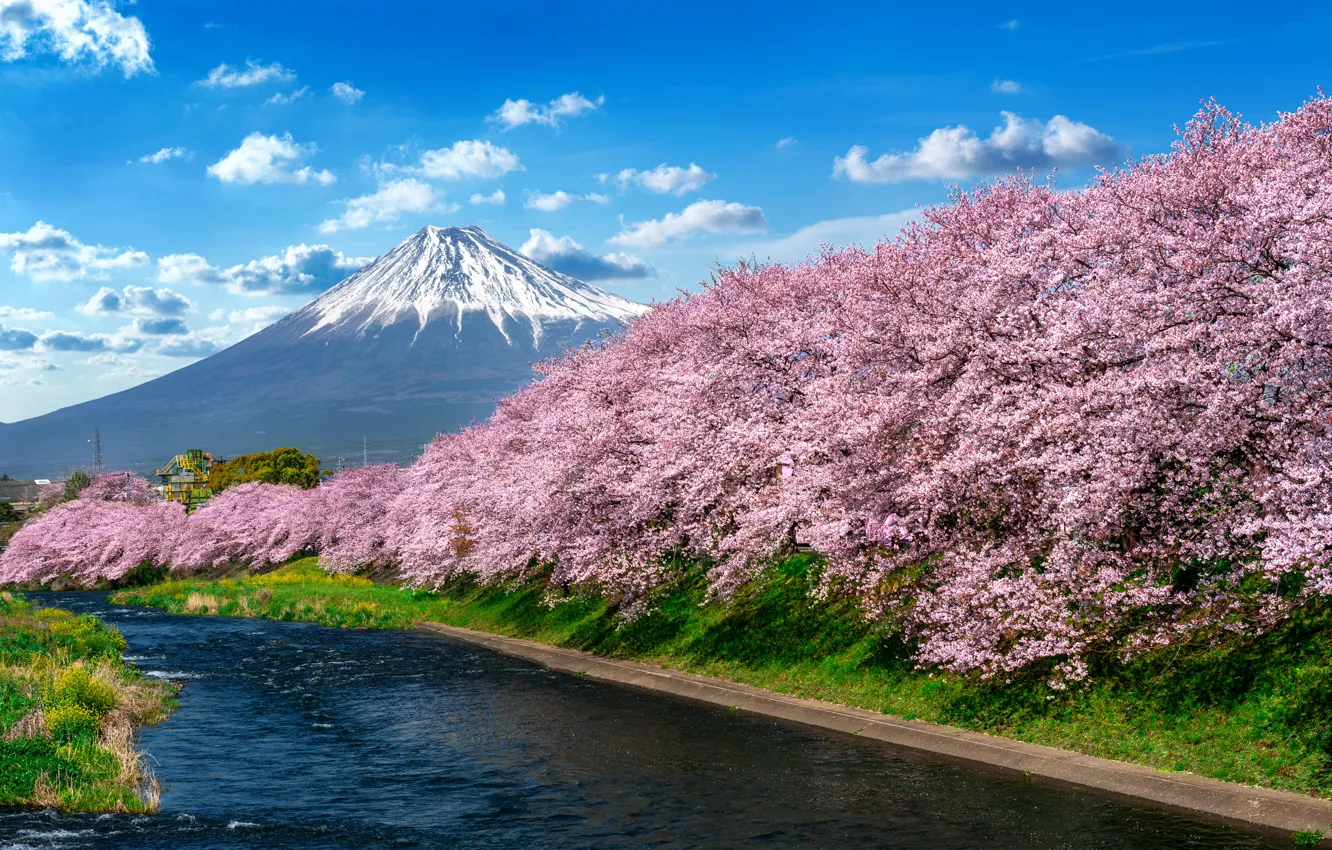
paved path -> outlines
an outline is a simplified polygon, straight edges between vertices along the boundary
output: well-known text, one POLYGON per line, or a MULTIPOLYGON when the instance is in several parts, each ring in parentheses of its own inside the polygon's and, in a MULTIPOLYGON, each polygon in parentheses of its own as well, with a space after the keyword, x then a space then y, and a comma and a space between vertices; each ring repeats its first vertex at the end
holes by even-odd
POLYGON ((1286 831, 1317 829, 1332 831, 1332 801, 1140 766, 923 722, 904 720, 877 712, 781 694, 741 684, 628 661, 608 659, 583 652, 426 621, 418 627, 444 636, 536 662, 554 670, 582 674, 594 678, 869 738, 909 748, 1018 771, 1105 792, 1109 794, 1205 814, 1221 819, 1286 831))

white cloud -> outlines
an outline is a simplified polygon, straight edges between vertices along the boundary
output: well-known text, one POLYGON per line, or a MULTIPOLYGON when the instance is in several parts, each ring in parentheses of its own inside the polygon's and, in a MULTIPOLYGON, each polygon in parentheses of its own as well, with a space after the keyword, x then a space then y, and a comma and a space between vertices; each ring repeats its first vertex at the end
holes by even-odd
POLYGON ((54 313, 26 308, 18 308, 0 305, 0 320, 21 321, 44 321, 56 318, 54 313))
POLYGON ((573 203, 578 200, 578 196, 572 195, 561 190, 548 194, 542 193, 538 191, 530 192, 524 204, 526 208, 549 212, 557 211, 573 203))
POLYGON ((86 365, 108 367, 101 375, 103 379, 120 377, 147 378, 157 376, 160 372, 139 366, 136 358, 112 352, 102 352, 85 358, 82 362, 86 365))
POLYGON ((156 337, 161 336, 176 336, 188 334, 190 330, 183 320, 177 317, 162 317, 158 318, 136 318, 131 325, 122 330, 137 334, 156 337))
POLYGON ((138 162, 150 164, 160 164, 169 160, 177 158, 188 158, 192 157, 192 153, 184 147, 164 147, 154 153, 139 157, 138 162))
POLYGON ((158 346, 154 351, 159 355, 169 357, 194 358, 205 358, 222 350, 228 346, 220 340, 187 335, 176 339, 172 339, 158 346))
POLYGON ((287 183, 302 184, 310 182, 326 185, 336 182, 335 176, 329 170, 315 171, 308 166, 292 169, 317 150, 313 144, 305 145, 296 143, 290 134, 266 136, 258 132, 252 132, 244 138, 240 146, 206 169, 207 173, 223 182, 251 185, 258 183, 287 183))
POLYGON ((655 247, 683 239, 694 233, 758 233, 766 230, 766 220, 762 208, 717 200, 701 200, 690 205, 679 213, 668 213, 663 219, 640 222, 610 239, 611 243, 642 247, 655 247))
POLYGON ((362 257, 350 257, 325 245, 300 245, 288 247, 281 255, 265 257, 227 269, 228 289, 236 293, 251 295, 321 292, 368 264, 374 258, 362 257))
POLYGON ((157 281, 161 283, 203 285, 207 284, 222 285, 227 283, 228 279, 223 271, 212 266, 200 255, 187 253, 167 255, 159 258, 157 262, 158 268, 157 281))
POLYGON ((291 309, 281 306, 268 306, 229 311, 216 310, 213 316, 214 320, 226 319, 232 327, 242 337, 250 336, 269 326, 279 319, 290 313, 291 309))
POLYGON ((99 245, 85 245, 68 233, 39 220, 26 232, 0 233, 0 251, 13 253, 11 268, 14 272, 27 275, 34 280, 70 280, 91 277, 105 277, 108 271, 143 266, 149 261, 148 255, 142 251, 109 249, 99 245))
POLYGON ((275 82, 292 82, 296 77, 295 73, 276 62, 265 66, 250 58, 243 69, 231 66, 224 63, 212 69, 204 80, 199 81, 198 85, 210 88, 232 88, 247 87, 275 82))
POLYGON ((132 359, 120 354, 112 353, 99 353, 86 358, 83 362, 90 365, 99 365, 118 366, 133 362, 132 359))
POLYGON ((321 292, 367 264, 371 258, 349 257, 325 245, 301 245, 289 246, 282 254, 262 258, 223 269, 212 266, 204 257, 196 254, 181 254, 164 256, 158 260, 158 282, 221 286, 231 293, 254 296, 276 294, 301 294, 321 292))
POLYGON ((291 312, 290 308, 276 305, 272 306, 248 308, 240 310, 233 310, 226 314, 229 322, 233 324, 248 322, 271 322, 286 315, 291 312))
POLYGON ((216 327, 181 335, 171 336, 160 341, 152 351, 161 356, 187 358, 200 358, 210 356, 225 348, 230 344, 231 332, 229 327, 216 327))
POLYGON ((789 148, 797 144, 798 140, 794 137, 787 136, 778 140, 774 145, 777 149, 784 149, 789 148))
POLYGON ((682 195, 686 193, 696 191, 708 182, 714 179, 717 175, 706 171, 692 161, 687 168, 676 166, 668 166, 664 163, 651 170, 641 171, 630 168, 621 170, 613 179, 623 188, 634 184, 655 193, 682 195))
POLYGON ((556 238, 553 234, 541 229, 531 229, 529 238, 518 251, 533 260, 554 270, 585 281, 616 279, 635 279, 655 277, 657 273, 654 267, 636 255, 625 253, 611 253, 601 256, 595 255, 568 236, 556 238))
POLYGON ((309 86, 304 86, 293 91, 289 94, 284 94, 280 92, 274 94, 265 101, 265 105, 288 105, 300 99, 309 93, 309 86))
MULTIPOLYGON (((523 168, 516 154, 507 149, 482 140, 461 140, 454 143, 451 147, 425 151, 421 156, 419 166, 413 169, 402 169, 430 179, 457 180, 469 178, 496 178, 523 168)), ((386 170, 397 170, 392 166, 385 166, 386 170)))
POLYGON ((525 208, 548 212, 553 212, 564 208, 575 202, 584 201, 601 204, 605 204, 611 201, 610 197, 603 194, 591 193, 584 195, 574 195, 558 189, 556 192, 548 194, 537 191, 530 191, 524 204, 525 208))
POLYGON ((875 216, 852 217, 826 220, 804 227, 785 237, 742 242, 731 250, 738 255, 754 255, 760 259, 781 262, 799 262, 811 255, 817 256, 822 245, 827 244, 840 248, 857 245, 871 250, 882 238, 895 238, 904 225, 918 217, 919 211, 915 209, 875 216))
POLYGON ((60 331, 48 331, 40 336, 40 347, 47 351, 74 352, 105 352, 132 353, 141 349, 144 343, 141 339, 120 334, 113 335, 99 334, 84 334, 80 332, 60 331))
POLYGON ((106 371, 100 375, 103 380, 122 377, 145 379, 157 376, 161 374, 159 371, 145 368, 134 365, 125 365, 113 368, 106 371))
POLYGON ((146 317, 177 317, 194 310, 194 304, 186 297, 168 288, 157 288, 131 285, 118 292, 112 287, 103 287, 77 310, 86 315, 126 315, 146 317))
MULTIPOLYGON (((427 179, 454 181, 468 179, 494 179, 514 171, 526 170, 513 151, 484 140, 459 140, 449 147, 423 151, 417 158, 416 164, 404 165, 388 162, 379 162, 367 166, 368 170, 382 177, 391 177, 397 174, 408 174, 427 179)), ((398 151, 404 153, 412 148, 411 143, 397 146, 398 151)))
POLYGON ((997 25, 998 28, 1011 32, 1015 31, 1020 27, 1021 23, 1019 19, 1012 19, 997 25))
POLYGON ((38 341, 37 335, 26 329, 20 328, 7 328, 0 323, 0 351, 27 351, 33 349, 38 341))
POLYGON ((252 323, 259 322, 269 324, 291 312, 290 307, 276 306, 256 307, 230 311, 227 315, 227 319, 231 324, 252 323))
POLYGON ((469 197, 469 203, 475 205, 503 205, 506 199, 505 193, 500 189, 496 189, 493 193, 486 195, 479 193, 475 193, 469 197))
POLYGON ((148 36, 142 23, 137 17, 125 17, 115 10, 110 3, 85 0, 0 0, 0 61, 15 61, 24 57, 33 49, 54 52, 65 62, 85 62, 99 69, 111 64, 118 66, 126 77, 142 72, 154 72, 148 36))
POLYGON ((103 287, 85 303, 75 308, 86 315, 109 315, 121 312, 124 306, 124 299, 114 288, 103 287))
POLYGON ((911 152, 885 154, 873 161, 867 160, 868 148, 854 145, 845 157, 835 157, 833 176, 845 176, 854 182, 886 183, 913 180, 947 180, 999 173, 1019 168, 1049 169, 1058 166, 1078 167, 1114 159, 1124 154, 1123 146, 1088 125, 1057 115, 1045 123, 1037 119, 1024 119, 1014 113, 1004 111, 1004 125, 995 128, 988 138, 982 139, 964 125, 936 129, 911 152))
POLYGON ((444 205, 444 194, 432 186, 412 178, 381 183, 375 193, 346 200, 347 209, 339 218, 326 220, 319 225, 320 232, 330 233, 351 229, 362 229, 375 223, 396 221, 402 213, 444 212, 455 211, 458 207, 444 205))
POLYGON ((363 98, 365 92, 356 88, 349 82, 336 82, 331 86, 330 91, 332 95, 347 105, 353 105, 363 98))
POLYGON ((1085 63, 1096 62, 1112 59, 1161 55, 1194 50, 1228 45, 1236 43, 1236 39, 1192 41, 1162 43, 1145 47, 1105 54, 1086 56, 1075 61, 1078 63, 1085 63))
POLYGON ((600 96, 594 101, 588 99, 577 92, 571 92, 560 96, 543 106, 524 99, 513 100, 509 99, 494 113, 486 120, 501 124, 503 129, 507 130, 530 123, 534 123, 558 128, 564 119, 577 117, 600 107, 604 104, 604 96, 600 96))
POLYGON ((1024 91, 1020 83, 1016 81, 995 79, 990 86, 990 92, 1000 94, 1018 94, 1024 91))

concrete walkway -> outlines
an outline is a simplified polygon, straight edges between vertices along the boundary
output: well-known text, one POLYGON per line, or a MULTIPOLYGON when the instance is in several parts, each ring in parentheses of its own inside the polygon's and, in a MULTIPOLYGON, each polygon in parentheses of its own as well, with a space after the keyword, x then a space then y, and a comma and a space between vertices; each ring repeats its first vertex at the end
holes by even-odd
POLYGON ((763 689, 633 662, 608 659, 582 652, 430 622, 418 627, 450 638, 542 664, 548 668, 758 714, 788 720, 972 762, 1001 767, 1122 797, 1204 814, 1227 821, 1290 832, 1317 829, 1332 833, 1332 801, 1149 768, 939 725, 904 720, 867 710, 785 695, 763 689))

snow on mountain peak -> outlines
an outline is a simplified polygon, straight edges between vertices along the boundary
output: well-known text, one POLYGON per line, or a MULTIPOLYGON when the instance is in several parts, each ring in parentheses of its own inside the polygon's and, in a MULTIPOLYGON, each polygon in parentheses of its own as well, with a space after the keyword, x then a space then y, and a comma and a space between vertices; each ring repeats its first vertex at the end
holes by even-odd
POLYGON ((297 314, 313 320, 306 334, 325 327, 362 331, 415 318, 420 332, 432 319, 453 321, 461 331, 464 313, 484 312, 507 339, 513 322, 530 325, 534 343, 539 343, 544 322, 565 321, 609 323, 627 321, 647 311, 646 307, 547 268, 512 250, 477 226, 442 228, 428 225, 385 254, 313 300, 297 314))

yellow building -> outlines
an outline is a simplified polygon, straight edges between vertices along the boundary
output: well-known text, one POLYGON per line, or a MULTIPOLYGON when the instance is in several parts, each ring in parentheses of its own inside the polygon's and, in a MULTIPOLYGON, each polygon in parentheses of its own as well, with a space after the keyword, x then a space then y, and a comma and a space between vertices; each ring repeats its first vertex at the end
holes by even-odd
POLYGON ((208 486, 208 476, 214 462, 213 456, 209 453, 195 449, 174 457, 168 464, 155 472, 160 481, 159 489, 165 501, 172 501, 184 504, 189 511, 211 498, 212 492, 208 486))

